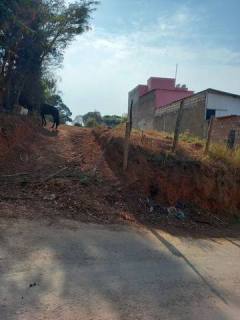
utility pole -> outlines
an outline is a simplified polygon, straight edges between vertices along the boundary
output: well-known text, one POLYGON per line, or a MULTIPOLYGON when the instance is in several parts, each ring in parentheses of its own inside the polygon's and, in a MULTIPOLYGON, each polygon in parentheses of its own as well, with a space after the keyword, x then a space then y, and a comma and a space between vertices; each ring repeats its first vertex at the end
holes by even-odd
POLYGON ((177 145, 178 143, 180 131, 180 127, 183 114, 184 106, 184 100, 181 100, 180 105, 177 116, 175 128, 173 143, 172 148, 172 152, 175 152, 176 150, 177 145))
POLYGON ((128 119, 126 125, 125 138, 124 143, 124 147, 123 164, 123 171, 125 171, 126 170, 128 166, 128 162, 129 146, 130 138, 132 127, 132 115, 133 101, 132 99, 129 111, 128 119))
POLYGON ((178 83, 176 82, 177 80, 178 68, 178 64, 176 64, 175 77, 175 85, 178 83))
POLYGON ((206 154, 204 155, 208 154, 211 140, 212 133, 214 122, 214 116, 211 116, 209 123, 207 137, 205 148, 204 154, 206 154))

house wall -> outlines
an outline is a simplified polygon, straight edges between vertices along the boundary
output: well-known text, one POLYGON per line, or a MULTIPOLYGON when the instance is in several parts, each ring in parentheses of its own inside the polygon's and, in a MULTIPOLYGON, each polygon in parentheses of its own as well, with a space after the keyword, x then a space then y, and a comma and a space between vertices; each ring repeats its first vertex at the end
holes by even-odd
POLYGON ((220 117, 230 115, 240 115, 240 98, 232 96, 215 93, 208 93, 207 98, 207 109, 212 109, 216 110, 216 117, 220 117))
POLYGON ((152 91, 147 94, 146 94, 139 99, 138 102, 133 104, 132 117, 133 124, 133 128, 136 128, 144 130, 149 130, 153 129, 153 125, 155 110, 155 99, 156 99, 155 95, 155 91, 152 91))
POLYGON ((158 89, 160 90, 156 90, 156 108, 160 108, 166 105, 172 103, 170 102, 176 101, 183 98, 190 96, 193 94, 193 91, 189 91, 186 89, 182 90, 184 89, 179 90, 179 89, 170 90, 166 90, 158 89))
MULTIPOLYGON (((206 137, 207 133, 208 123, 205 119, 205 106, 206 96, 205 92, 189 97, 184 100, 184 107, 182 119, 180 127, 180 133, 188 132, 201 138, 206 137)), ((156 110, 154 121, 154 130, 163 131, 173 133, 175 129, 176 121, 180 105, 180 100, 167 106, 163 108, 156 110)))
POLYGON ((235 130, 236 138, 235 143, 235 147, 239 147, 240 145, 240 116, 230 116, 228 117, 218 118, 214 119, 213 127, 212 132, 211 138, 211 142, 216 143, 222 143, 227 144, 229 134, 231 130, 235 130))
POLYGON ((175 79, 171 78, 166 78, 152 77, 147 81, 148 91, 159 89, 168 90, 174 90, 175 88, 175 79))
POLYGON ((148 80, 147 85, 138 85, 136 88, 129 92, 128 107, 128 114, 129 112, 131 103, 133 102, 133 127, 141 129, 153 129, 153 125, 155 112, 156 109, 174 101, 178 100, 193 94, 193 92, 184 87, 184 88, 175 86, 175 79, 171 78, 165 78, 153 77, 148 80))
MULTIPOLYGON (((240 98, 236 96, 222 93, 214 92, 207 90, 194 95, 187 96, 193 92, 181 90, 177 92, 175 97, 175 92, 179 89, 170 90, 170 86, 174 87, 172 79, 151 78, 148 82, 148 86, 141 85, 137 87, 129 93, 129 106, 131 101, 133 101, 133 127, 145 130, 153 129, 160 131, 174 132, 178 112, 180 105, 180 101, 169 103, 168 98, 176 100, 184 98, 184 107, 182 120, 180 128, 180 132, 188 132, 202 138, 206 138, 209 121, 206 118, 207 109, 211 109, 216 110, 216 117, 235 115, 240 115, 240 98), (166 89, 155 89, 161 85, 166 89), (153 91, 147 91, 150 87, 153 91)), ((219 128, 215 141, 222 139, 221 137, 225 137, 224 139, 227 140, 230 129, 230 125, 226 124, 221 128, 227 127, 221 132, 219 128), (227 130, 228 134, 223 131, 227 130)))

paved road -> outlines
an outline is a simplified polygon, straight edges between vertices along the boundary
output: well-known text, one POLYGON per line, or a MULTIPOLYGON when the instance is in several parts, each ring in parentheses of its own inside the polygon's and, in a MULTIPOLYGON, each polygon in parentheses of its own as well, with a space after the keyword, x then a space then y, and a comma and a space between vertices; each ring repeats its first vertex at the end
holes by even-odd
POLYGON ((160 231, 116 226, 109 227, 83 224, 62 220, 56 225, 45 222, 28 221, 24 220, 12 221, 0 219, 0 319, 5 320, 64 319, 73 320, 77 319, 94 320, 142 319, 146 320, 165 319, 201 320, 208 319, 240 319, 240 241, 235 239, 219 239, 195 240, 184 238, 176 238, 160 231))

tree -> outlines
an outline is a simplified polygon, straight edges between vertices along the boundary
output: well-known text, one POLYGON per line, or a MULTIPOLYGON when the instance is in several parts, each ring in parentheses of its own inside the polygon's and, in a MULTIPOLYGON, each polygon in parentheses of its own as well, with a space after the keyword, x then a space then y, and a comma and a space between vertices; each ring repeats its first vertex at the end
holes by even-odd
POLYGON ((66 1, 62 0, 0 0, 0 85, 4 90, 4 103, 6 108, 11 109, 14 103, 18 102, 20 96, 22 95, 28 103, 36 107, 44 97, 44 89, 42 85, 42 80, 49 67, 53 65, 57 66, 61 63, 65 48, 69 45, 76 35, 83 33, 89 29, 89 19, 98 2, 89 0, 80 0, 72 4, 66 5, 66 1), (27 93, 31 90, 31 94, 27 93))
POLYGON ((81 126, 82 128, 83 124, 83 117, 81 115, 77 115, 73 121, 74 124, 77 124, 81 126))
POLYGON ((83 119, 84 126, 88 127, 89 126, 100 125, 102 124, 102 120, 101 113, 97 111, 93 111, 95 112, 88 112, 87 114, 83 115, 82 119, 83 119))
POLYGON ((96 120, 95 118, 90 118, 86 121, 85 126, 85 127, 92 128, 97 127, 99 125, 96 120))
POLYGON ((122 118, 121 116, 113 115, 106 115, 104 116, 103 116, 102 120, 105 125, 110 127, 114 127, 118 125, 122 122, 122 118))
POLYGON ((82 124, 78 122, 76 122, 75 121, 74 126, 78 127, 82 127, 82 124))
POLYGON ((50 104, 57 107, 59 111, 60 115, 60 121, 61 123, 72 122, 71 115, 72 117, 72 113, 68 107, 63 103, 62 99, 59 94, 55 94, 51 96, 50 96, 48 101, 49 103, 50 104))
POLYGON ((110 127, 115 127, 121 123, 126 122, 127 120, 127 115, 120 116, 116 115, 106 115, 102 117, 100 112, 96 111, 92 112, 89 112, 82 116, 83 123, 85 127, 93 127, 99 125, 104 125, 110 127))

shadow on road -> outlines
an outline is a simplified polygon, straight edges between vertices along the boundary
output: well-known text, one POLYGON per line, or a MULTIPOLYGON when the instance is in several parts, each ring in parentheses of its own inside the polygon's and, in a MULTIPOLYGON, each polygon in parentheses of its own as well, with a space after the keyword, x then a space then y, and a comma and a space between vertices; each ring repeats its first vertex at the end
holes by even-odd
POLYGON ((168 241, 155 230, 153 229, 149 229, 156 238, 169 250, 172 254, 177 256, 178 257, 183 259, 186 263, 192 270, 214 294, 226 304, 227 304, 227 302, 220 292, 214 288, 211 284, 199 271, 189 260, 186 256, 181 253, 175 246, 168 241))
POLYGON ((155 230, 151 230, 152 234, 159 240, 160 246, 150 239, 146 233, 135 230, 130 232, 120 227, 114 228, 88 225, 84 227, 78 227, 74 225, 45 226, 36 222, 25 222, 27 223, 2 225, 0 290, 1 301, 0 310, 0 318, 5 320, 16 319, 41 319, 45 317, 52 320, 59 319, 124 319, 216 319, 220 320, 229 319, 224 314, 223 309, 227 307, 227 303, 237 303, 239 297, 218 285, 214 284, 201 273, 196 266, 173 245, 155 230))

